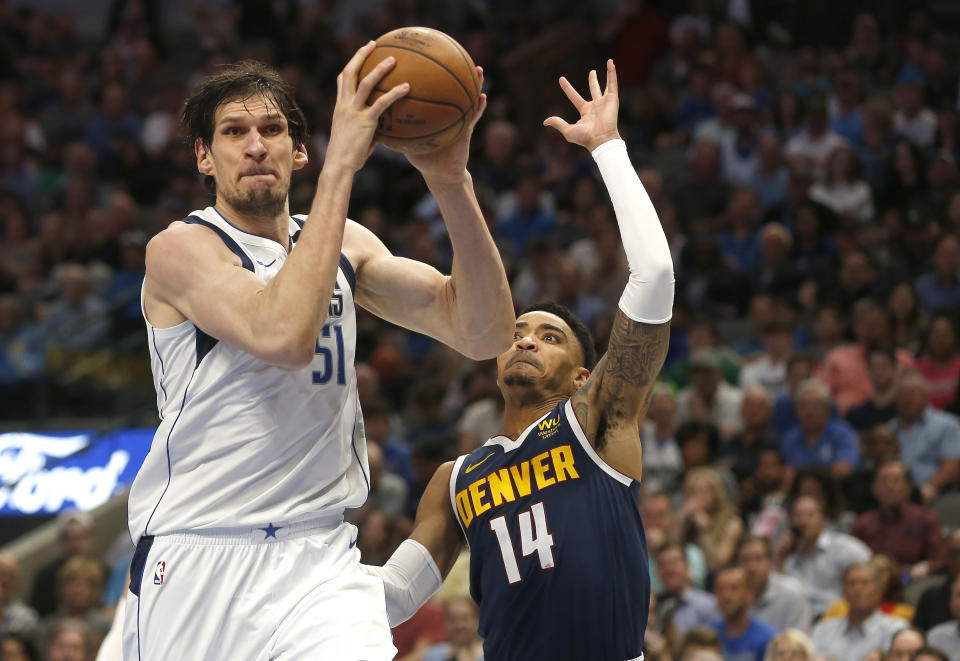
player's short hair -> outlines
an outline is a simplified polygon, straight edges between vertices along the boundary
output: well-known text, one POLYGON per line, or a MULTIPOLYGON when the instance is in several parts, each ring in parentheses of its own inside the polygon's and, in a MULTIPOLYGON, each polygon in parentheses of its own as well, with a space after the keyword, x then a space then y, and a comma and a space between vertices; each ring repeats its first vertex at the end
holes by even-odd
POLYGON ((553 314, 563 320, 573 332, 582 350, 582 366, 591 371, 596 363, 596 350, 592 334, 585 324, 566 306, 552 301, 528 305, 520 315, 536 311, 542 311, 553 314))
POLYGON ((243 101, 258 96, 277 107, 284 117, 295 149, 304 144, 309 136, 306 119, 296 102, 291 88, 274 69, 254 60, 244 60, 226 67, 203 81, 186 101, 181 116, 181 122, 191 145, 198 139, 207 147, 212 145, 216 112, 224 104, 236 100, 243 101))

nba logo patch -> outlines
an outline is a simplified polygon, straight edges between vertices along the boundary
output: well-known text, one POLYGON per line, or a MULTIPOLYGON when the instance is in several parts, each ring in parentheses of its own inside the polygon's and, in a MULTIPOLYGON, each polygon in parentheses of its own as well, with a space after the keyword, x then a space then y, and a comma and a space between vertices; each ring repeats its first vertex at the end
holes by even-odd
POLYGON ((165 561, 159 561, 155 568, 154 580, 153 581, 155 585, 162 585, 164 580, 166 565, 165 561))

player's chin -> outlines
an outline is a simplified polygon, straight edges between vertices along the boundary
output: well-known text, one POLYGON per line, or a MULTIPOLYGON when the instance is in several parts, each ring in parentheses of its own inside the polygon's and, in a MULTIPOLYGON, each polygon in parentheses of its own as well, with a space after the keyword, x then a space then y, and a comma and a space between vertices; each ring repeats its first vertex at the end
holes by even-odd
POLYGON ((512 373, 504 376, 503 382, 505 386, 516 387, 530 387, 535 385, 535 380, 531 377, 525 374, 512 373))

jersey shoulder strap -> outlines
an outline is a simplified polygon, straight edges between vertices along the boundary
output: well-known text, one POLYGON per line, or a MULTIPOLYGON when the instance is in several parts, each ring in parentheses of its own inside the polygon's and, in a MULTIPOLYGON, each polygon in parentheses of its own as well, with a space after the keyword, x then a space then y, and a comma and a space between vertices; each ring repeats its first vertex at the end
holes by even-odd
POLYGON ((255 270, 252 260, 233 238, 225 231, 215 224, 194 215, 191 215, 181 221, 188 224, 196 224, 205 226, 217 233, 221 239, 230 250, 240 258, 243 267, 253 273, 255 270))

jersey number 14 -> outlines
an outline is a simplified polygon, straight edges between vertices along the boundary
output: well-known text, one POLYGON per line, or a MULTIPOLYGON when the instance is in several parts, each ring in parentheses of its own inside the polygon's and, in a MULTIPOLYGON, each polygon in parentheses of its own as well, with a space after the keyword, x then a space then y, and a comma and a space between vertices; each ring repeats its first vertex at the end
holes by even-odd
MULTIPOLYGON (((537 502, 528 510, 518 513, 518 522, 520 533, 520 548, 523 558, 537 552, 541 570, 552 569, 555 565, 552 549, 554 545, 553 535, 549 533, 543 502, 537 502)), ((490 527, 497 537, 508 582, 514 584, 520 581, 521 577, 512 540, 510 535, 505 516, 500 516, 490 520, 490 527)))

